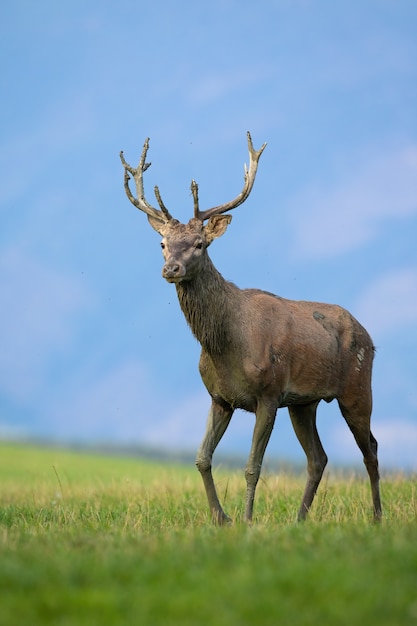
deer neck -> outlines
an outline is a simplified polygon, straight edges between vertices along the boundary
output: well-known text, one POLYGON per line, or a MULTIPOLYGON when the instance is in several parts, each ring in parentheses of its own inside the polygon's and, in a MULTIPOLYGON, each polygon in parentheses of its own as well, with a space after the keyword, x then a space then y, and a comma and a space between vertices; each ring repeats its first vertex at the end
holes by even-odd
POLYGON ((207 255, 203 268, 192 279, 177 283, 176 288, 180 305, 186 319, 195 337, 206 351, 213 355, 220 354, 225 350, 231 339, 231 318, 233 294, 239 288, 224 279, 207 255))

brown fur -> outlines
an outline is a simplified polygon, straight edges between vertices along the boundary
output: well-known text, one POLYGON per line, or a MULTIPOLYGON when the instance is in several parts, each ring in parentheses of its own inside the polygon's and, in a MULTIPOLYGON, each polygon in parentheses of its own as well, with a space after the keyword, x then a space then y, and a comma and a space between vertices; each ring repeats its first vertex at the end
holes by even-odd
POLYGON ((218 502, 211 476, 211 461, 214 450, 229 422, 234 409, 239 408, 256 413, 257 418, 252 449, 246 470, 248 489, 246 519, 251 520, 254 494, 260 471, 264 452, 272 429, 278 407, 288 407, 294 428, 307 457, 309 476, 299 515, 303 520, 310 507, 327 461, 316 430, 316 409, 320 400, 330 401, 336 398, 344 416, 356 439, 368 468, 374 495, 374 515, 379 519, 381 512, 378 490, 376 442, 370 431, 371 398, 371 376, 374 348, 368 333, 350 313, 339 306, 319 303, 291 301, 260 290, 250 289, 242 290, 224 279, 214 266, 207 253, 203 229, 192 221, 181 229, 164 226, 164 278, 176 284, 180 306, 193 333, 201 344, 200 372, 205 385, 213 400, 206 433, 197 457, 197 465, 202 473, 213 515, 220 523, 228 520, 218 502), (201 249, 196 248, 196 241, 204 243, 201 249))
MULTIPOLYGON (((169 282, 175 283, 180 306, 193 333, 202 346, 199 368, 204 383, 212 399, 205 435, 197 455, 196 464, 202 476, 213 518, 220 524, 231 521, 220 506, 211 471, 212 456, 229 423, 235 409, 240 408, 256 414, 252 445, 245 473, 247 485, 245 520, 251 521, 256 487, 260 474, 264 453, 270 437, 278 408, 288 407, 294 430, 307 457, 308 477, 298 516, 300 520, 306 518, 327 463, 327 458, 316 429, 316 409, 321 400, 329 402, 335 399, 362 453, 371 483, 374 519, 381 519, 377 443, 370 430, 372 403, 371 378, 374 347, 368 333, 349 312, 337 305, 288 300, 260 290, 239 288, 222 277, 208 256, 207 249, 214 239, 223 235, 231 219, 231 215, 220 215, 222 206, 199 215, 197 187, 193 180, 196 215, 188 224, 181 224, 169 215, 159 198, 162 212, 145 205, 137 206, 147 213, 150 224, 163 236, 162 244, 165 263, 161 274, 169 282)), ((134 174, 138 190, 143 193, 142 173, 145 169, 146 143, 138 171, 124 163, 125 170, 134 174)), ((254 151, 248 134, 248 142, 252 157, 258 159, 261 152, 254 151)), ((250 190, 253 180, 249 183, 245 176, 245 184, 250 190)), ((235 208, 230 202, 226 209, 235 208)))

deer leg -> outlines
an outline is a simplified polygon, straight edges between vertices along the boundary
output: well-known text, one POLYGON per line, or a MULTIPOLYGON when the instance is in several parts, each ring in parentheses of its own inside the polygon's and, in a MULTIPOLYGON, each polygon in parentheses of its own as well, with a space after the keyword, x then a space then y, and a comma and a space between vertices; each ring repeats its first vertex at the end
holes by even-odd
POLYGON ((275 420, 276 412, 276 406, 272 409, 265 406, 259 406, 256 415, 256 421, 253 436, 251 449, 245 472, 246 483, 247 485, 245 515, 245 521, 250 522, 252 519, 255 493, 261 470, 264 454, 271 435, 275 420))
POLYGON ((379 522, 382 517, 382 510, 379 486, 379 475, 377 451, 377 442, 370 429, 370 424, 371 406, 369 402, 364 408, 357 405, 349 409, 339 402, 340 409, 350 429, 353 434, 357 444, 363 455, 363 460, 369 476, 371 487, 373 505, 374 521, 379 522))
POLYGON ((213 400, 207 422, 206 431, 204 437, 197 454, 196 465, 201 474, 213 520, 220 525, 227 523, 231 523, 231 519, 224 513, 219 501, 214 483, 212 473, 212 458, 214 451, 227 428, 233 413, 233 409, 219 404, 213 400))
POLYGON ((289 412, 294 430, 299 441, 307 457, 308 471, 308 477, 297 519, 301 521, 305 519, 313 501, 327 463, 327 456, 322 446, 316 427, 316 413, 318 402, 307 405, 294 405, 289 407, 289 412))

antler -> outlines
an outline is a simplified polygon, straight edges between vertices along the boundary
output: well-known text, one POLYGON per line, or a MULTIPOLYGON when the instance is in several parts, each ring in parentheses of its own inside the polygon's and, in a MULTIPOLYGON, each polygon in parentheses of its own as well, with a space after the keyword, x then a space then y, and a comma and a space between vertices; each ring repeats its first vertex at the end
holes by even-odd
POLYGON ((194 217, 200 220, 204 221, 215 215, 224 213, 235 208, 244 202, 250 194, 253 187, 256 175, 259 159, 267 144, 265 142, 258 151, 254 150, 250 133, 248 130, 247 135, 249 154, 249 169, 244 164, 244 185, 242 191, 235 199, 225 204, 219 205, 204 211, 199 211, 198 192, 198 184, 193 180, 191 184, 191 189, 194 200, 194 217))
POLYGON ((156 218, 158 220, 165 223, 173 218, 162 201, 158 187, 155 185, 154 192, 161 210, 158 209, 149 204, 144 195, 143 173, 150 167, 151 163, 145 163, 147 153, 149 146, 149 137, 145 141, 138 167, 134 168, 127 163, 124 158, 123 151, 120 152, 120 158, 125 171, 124 176, 124 187, 127 196, 134 206, 146 213, 150 217, 156 218), (130 173, 132 175, 136 186, 137 198, 134 197, 129 186, 130 173))

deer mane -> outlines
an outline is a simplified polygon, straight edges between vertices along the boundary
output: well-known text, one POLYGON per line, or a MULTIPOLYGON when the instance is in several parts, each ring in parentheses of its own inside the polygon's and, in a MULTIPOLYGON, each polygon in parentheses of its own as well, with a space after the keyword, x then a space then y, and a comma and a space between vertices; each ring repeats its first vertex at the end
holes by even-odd
POLYGON ((231 303, 236 302, 236 298, 232 296, 239 290, 233 283, 226 281, 216 269, 207 255, 204 270, 192 279, 181 282, 176 285, 179 302, 184 315, 195 337, 206 351, 213 356, 224 353, 231 340, 231 320, 230 309, 231 303))

